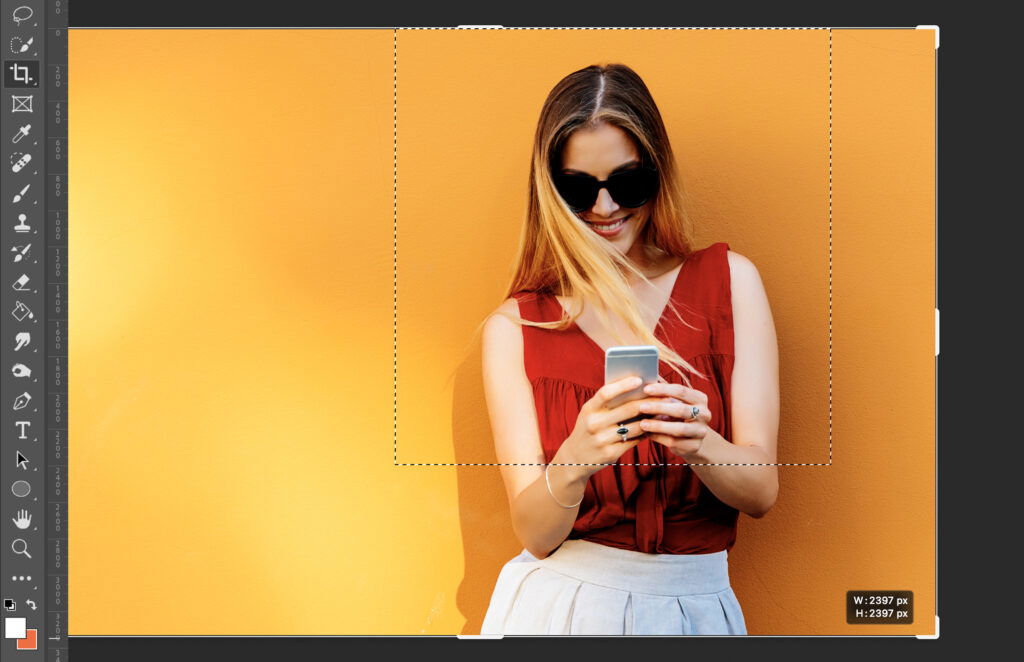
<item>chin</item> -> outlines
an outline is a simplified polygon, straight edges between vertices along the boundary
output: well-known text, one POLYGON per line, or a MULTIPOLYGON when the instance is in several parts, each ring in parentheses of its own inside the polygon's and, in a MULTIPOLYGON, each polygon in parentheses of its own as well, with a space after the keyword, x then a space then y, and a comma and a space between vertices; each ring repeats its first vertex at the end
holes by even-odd
POLYGON ((614 241, 609 241, 617 250, 626 255, 632 247, 635 241, 635 237, 630 237, 626 238, 618 238, 614 241))
POLYGON ((632 248, 638 237, 638 233, 633 228, 628 234, 610 239, 609 242, 624 254, 628 253, 632 248))

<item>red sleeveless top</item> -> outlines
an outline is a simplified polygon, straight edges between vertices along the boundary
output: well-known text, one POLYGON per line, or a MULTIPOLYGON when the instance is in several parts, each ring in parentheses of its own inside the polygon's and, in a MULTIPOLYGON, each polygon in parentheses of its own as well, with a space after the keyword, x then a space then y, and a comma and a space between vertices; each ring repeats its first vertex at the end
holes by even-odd
MULTIPOLYGON (((616 464, 591 475, 570 537, 647 553, 680 554, 712 553, 733 547, 738 511, 720 501, 682 460, 662 445, 646 439, 622 455, 616 464)), ((655 335, 704 375, 691 375, 692 386, 706 394, 712 416, 710 427, 731 441, 729 397, 734 354, 728 244, 720 242, 692 253, 681 265, 670 296, 689 327, 665 309, 655 329, 655 335)), ((564 331, 522 325, 525 369, 533 390, 543 450, 548 463, 574 428, 580 409, 604 383, 604 351, 574 323, 564 331)), ((554 321, 562 318, 562 307, 552 292, 516 292, 521 317, 531 321, 554 321)), ((683 383, 681 377, 662 361, 659 372, 668 383, 683 383)))

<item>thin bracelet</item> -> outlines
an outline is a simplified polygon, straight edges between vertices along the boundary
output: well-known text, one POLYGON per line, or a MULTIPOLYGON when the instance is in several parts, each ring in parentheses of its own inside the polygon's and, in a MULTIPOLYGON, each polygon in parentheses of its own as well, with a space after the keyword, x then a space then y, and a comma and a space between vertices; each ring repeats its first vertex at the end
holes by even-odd
POLYGON ((549 480, 548 475, 548 469, 552 465, 548 464, 545 469, 544 473, 546 486, 549 494, 556 503, 563 508, 568 509, 572 509, 577 507, 583 502, 583 497, 578 503, 571 505, 566 505, 560 502, 555 496, 552 491, 549 480))

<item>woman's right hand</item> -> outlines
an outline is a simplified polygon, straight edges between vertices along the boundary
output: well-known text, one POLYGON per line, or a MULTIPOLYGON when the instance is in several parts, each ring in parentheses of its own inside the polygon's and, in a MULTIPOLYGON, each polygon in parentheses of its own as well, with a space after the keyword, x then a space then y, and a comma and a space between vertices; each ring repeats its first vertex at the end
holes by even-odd
POLYGON ((552 460, 552 464, 587 465, 578 467, 579 471, 589 476, 603 469, 603 465, 614 464, 621 455, 641 441, 646 433, 640 428, 638 420, 628 424, 627 441, 622 441, 622 435, 617 433, 619 422, 639 416, 641 406, 645 403, 664 400, 664 397, 647 397, 629 401, 610 409, 606 405, 617 396, 639 387, 642 383, 641 377, 631 376, 606 384, 582 405, 573 431, 552 460))

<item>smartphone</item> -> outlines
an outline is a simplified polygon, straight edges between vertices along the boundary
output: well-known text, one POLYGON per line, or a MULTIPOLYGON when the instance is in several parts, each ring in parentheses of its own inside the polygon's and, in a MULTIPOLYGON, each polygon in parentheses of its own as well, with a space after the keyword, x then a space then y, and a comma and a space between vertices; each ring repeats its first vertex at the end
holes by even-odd
MULTIPOLYGON (((605 407, 611 409, 629 401, 645 397, 643 389, 646 384, 659 382, 659 355, 658 348, 654 346, 619 346, 607 348, 605 356, 605 384, 630 376, 640 376, 644 382, 636 388, 613 398, 605 407)), ((649 414, 643 414, 623 422, 628 423, 644 418, 650 418, 649 414)))

